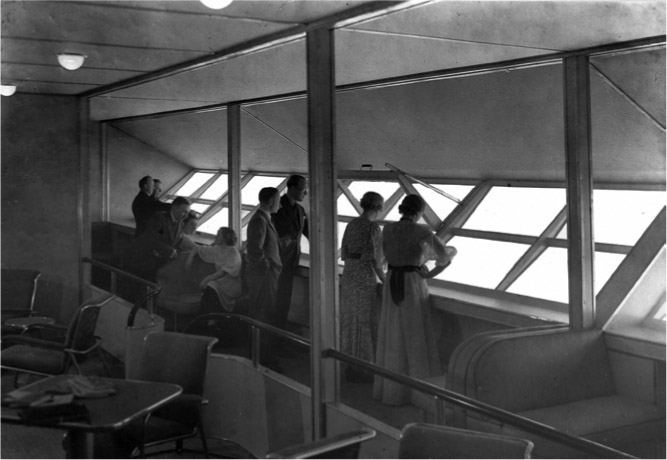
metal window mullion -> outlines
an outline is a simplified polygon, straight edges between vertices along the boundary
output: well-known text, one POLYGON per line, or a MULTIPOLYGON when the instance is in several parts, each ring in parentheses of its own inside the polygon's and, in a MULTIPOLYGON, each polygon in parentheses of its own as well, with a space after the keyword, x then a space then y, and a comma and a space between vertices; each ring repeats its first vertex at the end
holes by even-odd
POLYGON ((530 265, 540 257, 548 247, 547 242, 548 238, 553 238, 559 233, 566 223, 567 219, 567 208, 565 205, 561 210, 538 238, 519 259, 500 282, 496 288, 498 290, 504 291, 526 271, 530 265))
POLYGON ((228 221, 232 229, 239 235, 237 245, 241 245, 241 214, 242 204, 241 195, 242 183, 241 160, 241 117, 239 104, 231 104, 227 110, 227 143, 228 185, 226 193, 220 199, 221 203, 226 194, 228 210, 228 221))
POLYGON ((461 228, 474 212, 489 192, 492 187, 488 182, 482 181, 471 190, 456 207, 442 222, 436 233, 445 242, 449 241, 453 235, 452 231, 461 228))
MULTIPOLYGON (((432 209, 425 199, 424 201, 426 205, 423 216, 428 225, 434 230, 438 228, 441 224, 441 221, 434 211, 432 209)), ((397 177, 400 185, 402 186, 406 193, 411 194, 418 194, 421 198, 421 194, 416 190, 411 181, 402 174, 399 174, 397 177)))
MULTIPOLYGON (((360 204, 359 200, 353 195, 345 184, 340 180, 338 180, 338 188, 341 193, 345 195, 358 213, 360 216, 363 212, 363 209, 360 204)), ((339 194, 337 197, 338 198, 339 194)))
POLYGON ((205 182, 189 196, 189 199, 196 199, 200 197, 222 174, 218 171, 205 171, 201 171, 201 170, 197 172, 208 173, 213 173, 213 176, 205 182))
POLYGON ((399 186, 395 192, 385 201, 382 212, 378 215, 378 221, 383 221, 385 218, 398 203, 404 194, 403 188, 399 186))
POLYGON ((164 196, 171 197, 176 197, 176 191, 178 190, 194 176, 200 170, 193 169, 183 178, 175 184, 169 189, 163 193, 164 196))

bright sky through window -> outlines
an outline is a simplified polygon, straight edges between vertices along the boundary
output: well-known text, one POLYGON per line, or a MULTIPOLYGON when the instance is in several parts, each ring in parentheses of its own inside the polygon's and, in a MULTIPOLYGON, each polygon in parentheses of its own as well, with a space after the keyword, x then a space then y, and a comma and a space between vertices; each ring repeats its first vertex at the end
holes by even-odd
POLYGON ((493 187, 473 214, 462 228, 536 236, 539 236, 565 205, 566 197, 564 189, 550 188, 493 187))
POLYGON ((223 174, 217 178, 213 184, 202 193, 201 198, 215 201, 221 198, 228 188, 228 174, 223 174))
POLYGON ((245 205, 258 205, 258 196, 261 189, 267 187, 276 187, 282 183, 285 179, 285 177, 279 176, 254 176, 242 189, 241 193, 242 199, 242 203, 245 205))
POLYGON ((436 277, 439 279, 492 289, 498 285, 504 276, 526 250, 526 245, 481 239, 461 237, 455 237, 447 244, 457 248, 458 253, 451 265, 436 277))
POLYGON ((175 195, 180 196, 184 196, 186 197, 191 196, 210 179, 214 176, 214 173, 200 172, 196 172, 182 187, 175 192, 175 195))

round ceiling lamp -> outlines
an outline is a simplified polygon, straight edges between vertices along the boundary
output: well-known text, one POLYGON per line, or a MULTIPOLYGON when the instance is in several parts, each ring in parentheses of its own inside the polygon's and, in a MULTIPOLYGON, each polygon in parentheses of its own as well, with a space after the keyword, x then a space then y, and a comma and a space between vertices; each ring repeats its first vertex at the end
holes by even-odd
POLYGON ((85 55, 70 53, 58 53, 58 61, 60 65, 64 68, 68 70, 76 70, 80 68, 83 64, 86 56, 85 55))
POLYGON ((6 85, 2 84, 1 86, 0 84, 0 94, 3 96, 12 96, 16 91, 16 85, 6 85))
POLYGON ((232 3, 233 0, 201 0, 202 3, 206 6, 212 9, 222 9, 228 6, 232 3))

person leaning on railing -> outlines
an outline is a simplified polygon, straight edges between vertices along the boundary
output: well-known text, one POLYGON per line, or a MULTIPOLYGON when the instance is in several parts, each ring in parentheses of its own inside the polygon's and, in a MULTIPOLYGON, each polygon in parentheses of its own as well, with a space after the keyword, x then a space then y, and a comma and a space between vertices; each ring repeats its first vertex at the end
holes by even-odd
MULTIPOLYGON (((445 245, 428 227, 418 224, 426 205, 420 195, 407 195, 399 207, 402 217, 399 222, 386 224, 382 233, 382 248, 388 265, 387 280, 384 286, 379 326, 376 363, 389 370, 416 378, 423 378, 441 374, 436 335, 433 329, 428 287, 426 281, 440 273, 449 265, 456 254, 456 249, 445 245), (436 266, 430 270, 423 264, 429 260, 436 260, 436 266)), ((410 402, 410 390, 401 384, 382 378, 375 378, 373 397, 387 404, 398 405, 410 402)))

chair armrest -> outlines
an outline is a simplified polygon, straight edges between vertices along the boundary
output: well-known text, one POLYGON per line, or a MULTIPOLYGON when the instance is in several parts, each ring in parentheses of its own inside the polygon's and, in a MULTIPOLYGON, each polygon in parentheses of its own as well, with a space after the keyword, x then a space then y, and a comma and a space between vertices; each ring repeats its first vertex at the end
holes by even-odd
POLYGON ((312 458, 318 456, 326 455, 326 458, 346 458, 335 454, 339 449, 350 448, 354 446, 358 448, 360 443, 373 438, 376 434, 375 430, 365 428, 360 430, 348 432, 318 440, 313 442, 300 444, 275 451, 267 454, 266 458, 312 458))
POLYGON ((44 329, 54 331, 62 332, 66 332, 69 327, 62 325, 50 324, 36 323, 26 326, 25 332, 31 331, 39 329, 44 329))
POLYGON ((41 339, 31 337, 27 337, 22 335, 9 335, 2 338, 3 343, 14 344, 19 344, 38 347, 54 349, 55 350, 64 350, 66 346, 62 343, 41 339))

